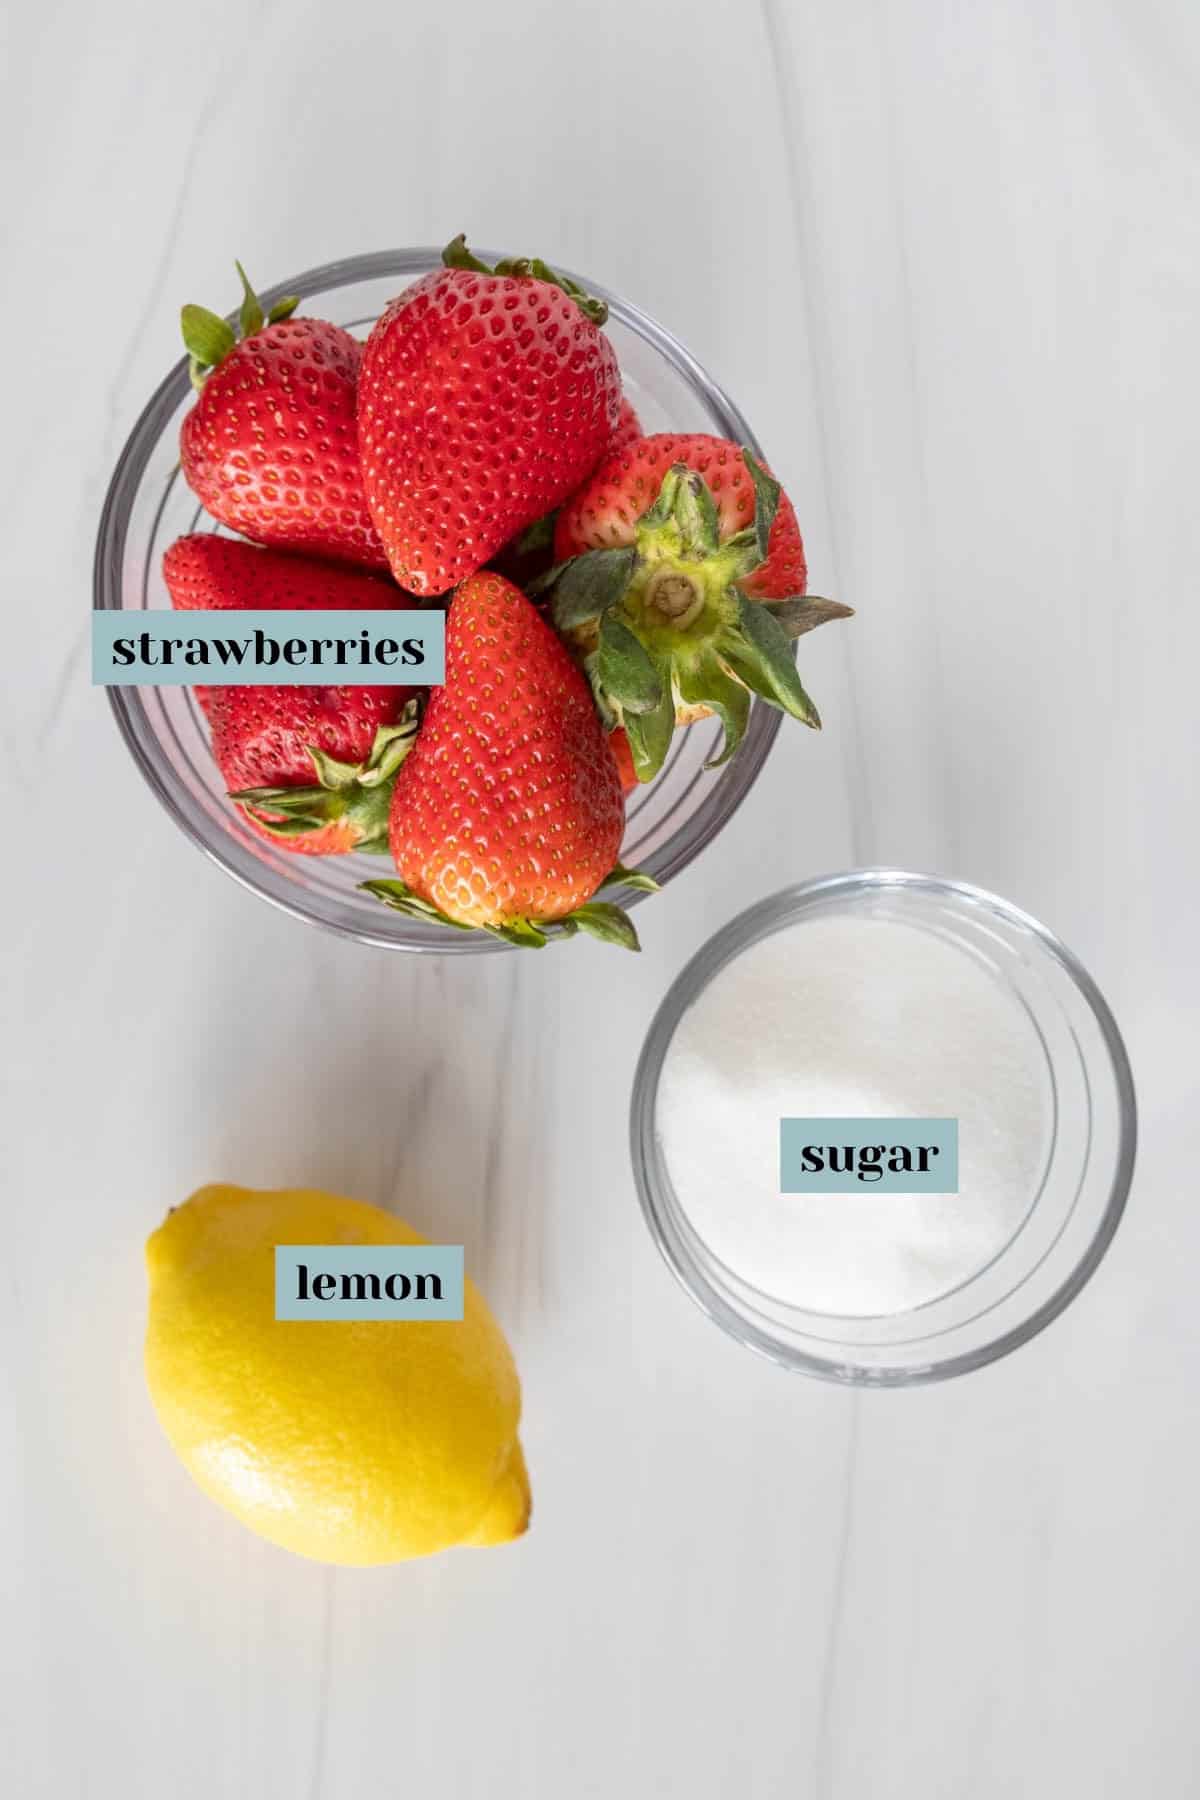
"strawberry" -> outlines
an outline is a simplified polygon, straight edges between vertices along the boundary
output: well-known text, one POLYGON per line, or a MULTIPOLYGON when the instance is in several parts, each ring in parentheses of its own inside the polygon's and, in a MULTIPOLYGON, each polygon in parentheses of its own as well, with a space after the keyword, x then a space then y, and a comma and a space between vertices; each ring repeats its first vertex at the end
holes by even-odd
POLYGON ((538 260, 503 261, 493 271, 469 252, 460 236, 443 254, 445 266, 416 282, 392 301, 373 329, 366 346, 358 388, 358 434, 363 480, 370 511, 397 582, 422 597, 441 594, 482 567, 501 546, 560 503, 597 463, 617 427, 621 379, 612 346, 599 330, 608 309, 538 260))
POLYGON ((164 553, 163 570, 174 607, 181 610, 261 609, 266 610, 407 610, 413 603, 386 575, 342 567, 310 558, 271 551, 241 541, 207 533, 198 533, 180 538, 164 553))
MULTIPOLYGON (((252 825, 285 848, 309 854, 337 854, 357 849, 385 851, 391 780, 416 731, 412 690, 397 686, 231 686, 197 687, 196 694, 209 722, 212 752, 230 792, 252 825)), ((391 582, 369 574, 200 533, 177 540, 164 555, 163 575, 175 607, 184 610, 236 609, 375 610, 412 604, 391 582)))
POLYGON ((675 725, 715 712, 724 726, 724 745, 712 767, 734 754, 747 727, 752 692, 814 728, 820 720, 796 673, 792 639, 830 619, 849 615, 849 607, 805 595, 806 565, 794 509, 779 485, 750 452, 729 441, 703 435, 660 434, 641 439, 608 458, 560 510, 556 526, 556 565, 532 589, 553 593, 553 621, 583 655, 598 703, 610 722, 623 724, 639 780, 649 780, 662 765, 675 725))
POLYGON ((619 907, 591 898, 608 881, 653 888, 649 877, 633 875, 616 864, 625 819, 620 779, 586 682, 560 641, 520 590, 491 570, 462 583, 450 605, 446 640, 446 684, 432 690, 417 742, 397 777, 391 808, 390 847, 400 880, 365 883, 378 898, 413 916, 465 928, 482 928, 514 944, 542 947, 551 922, 566 936, 581 930, 637 950, 633 925, 619 907))
MULTIPOLYGON (((530 584, 546 574, 553 565, 557 510, 538 518, 498 551, 487 564, 526 591, 530 584)), ((628 400, 622 398, 617 428, 605 451, 605 456, 611 456, 618 448, 643 436, 637 414, 628 400)))
POLYGON ((638 779, 626 731, 621 727, 616 727, 608 735, 608 744, 617 766, 623 793, 626 797, 638 787, 638 779))
POLYGON ((363 346, 343 329, 322 320, 290 317, 299 300, 279 300, 264 320, 262 308, 241 267, 236 265, 244 287, 239 342, 228 322, 198 306, 185 306, 180 317, 198 400, 184 420, 180 436, 181 465, 186 480, 214 519, 263 544, 386 569, 388 560, 371 523, 358 466, 355 399, 363 346))
POLYGON ((606 455, 611 457, 641 439, 644 435, 639 417, 629 400, 622 397, 616 429, 607 447, 606 455))
MULTIPOLYGON (((659 433, 618 445, 589 479, 561 508, 556 525, 555 554, 560 561, 591 549, 634 544, 637 523, 657 497, 671 465, 682 464, 703 478, 716 505, 721 541, 754 525, 757 490, 740 445, 706 434, 659 433)), ((782 599, 804 594, 807 578, 805 552, 791 501, 780 490, 766 560, 739 582, 744 592, 758 599, 782 599)))

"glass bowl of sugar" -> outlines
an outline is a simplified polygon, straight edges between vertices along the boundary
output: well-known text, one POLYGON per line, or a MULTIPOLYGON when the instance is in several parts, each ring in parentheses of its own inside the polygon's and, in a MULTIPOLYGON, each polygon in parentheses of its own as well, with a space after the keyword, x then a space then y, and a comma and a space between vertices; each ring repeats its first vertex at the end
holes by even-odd
POLYGON ((998 896, 955 882, 882 868, 826 877, 787 890, 747 910, 702 947, 668 992, 650 1028, 635 1078, 630 1129, 635 1176, 646 1220, 668 1264, 691 1297, 736 1340, 786 1366, 850 1385, 906 1385, 942 1379, 982 1366, 1025 1343, 1063 1310, 1094 1272, 1116 1230, 1128 1193, 1135 1154, 1136 1112, 1132 1077, 1119 1030, 1095 982, 1048 929, 998 896))

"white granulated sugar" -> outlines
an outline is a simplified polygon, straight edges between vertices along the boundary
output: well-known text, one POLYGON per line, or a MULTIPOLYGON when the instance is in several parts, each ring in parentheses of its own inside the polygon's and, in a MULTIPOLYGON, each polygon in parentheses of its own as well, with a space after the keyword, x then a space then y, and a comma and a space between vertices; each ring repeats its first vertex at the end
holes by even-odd
POLYGON ((952 1289, 989 1262, 1013 1235, 1030 1206, 1044 1160, 1049 1125, 1045 1061, 1035 1029, 1014 996, 973 956, 919 926, 863 915, 819 918, 782 929, 727 965, 683 1017, 667 1053, 658 1094, 658 1127, 672 1184, 693 1226, 715 1257, 763 1293, 810 1311, 863 1317, 908 1310, 952 1289), (959 1120, 959 1193, 942 1195, 885 1193, 783 1194, 778 1181, 781 1117, 952 1117, 959 1120))

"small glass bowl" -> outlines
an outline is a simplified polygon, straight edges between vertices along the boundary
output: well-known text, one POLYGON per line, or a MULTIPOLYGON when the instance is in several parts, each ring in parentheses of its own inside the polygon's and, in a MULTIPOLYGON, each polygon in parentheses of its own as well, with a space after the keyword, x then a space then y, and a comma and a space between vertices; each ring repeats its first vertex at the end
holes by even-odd
MULTIPOLYGON (((297 917, 380 947, 447 954, 496 953, 509 947, 488 934, 451 932, 406 918, 358 890, 358 884, 382 873, 379 858, 352 856, 317 858, 282 851, 249 827, 228 800, 209 750, 206 726, 189 688, 114 688, 108 693, 118 724, 140 769, 172 817, 213 860, 252 891, 297 917)), ((133 611, 170 607, 160 570, 163 552, 181 534, 220 529, 204 513, 181 477, 178 460, 179 424, 193 399, 185 360, 181 360, 153 394, 130 436, 114 472, 100 523, 94 570, 94 607, 133 611)), ((712 720, 676 732, 668 761, 656 781, 631 795, 620 859, 666 883, 712 841, 750 789, 775 738, 782 715, 756 700, 744 742, 732 762, 712 772, 702 766, 715 752, 721 730, 712 720)), ((744 417, 683 346, 649 316, 588 278, 574 277, 610 304, 608 331, 621 363, 625 388, 647 431, 710 432, 762 453, 744 417)), ((266 307, 285 294, 297 294, 323 317, 363 336, 398 290, 441 264, 439 251, 422 247, 367 255, 320 267, 278 285, 261 297, 266 307)), ((644 896, 622 889, 611 896, 630 908, 644 896)))
POLYGON ((636 1184, 647 1223, 672 1272, 701 1309, 741 1343, 790 1369, 851 1385, 899 1386, 931 1382, 979 1368, 1027 1342, 1071 1302, 1097 1267, 1115 1232, 1128 1194, 1135 1156, 1136 1108, 1131 1072, 1118 1027, 1093 980, 1068 949, 1045 927, 996 895, 964 884, 885 868, 823 877, 783 891, 739 915, 704 945, 672 985, 652 1022, 636 1072, 631 1109, 631 1147, 636 1184), (812 918, 866 914, 907 923, 936 934, 987 967, 1023 1006, 1044 1052, 1049 1124, 1047 1160, 1019 1227, 993 1259, 958 1287, 906 1311, 875 1317, 843 1317, 810 1312, 753 1289, 712 1253, 689 1221, 687 1197, 673 1186, 656 1123, 658 1088, 665 1057, 683 1016, 718 973, 765 937, 812 918))

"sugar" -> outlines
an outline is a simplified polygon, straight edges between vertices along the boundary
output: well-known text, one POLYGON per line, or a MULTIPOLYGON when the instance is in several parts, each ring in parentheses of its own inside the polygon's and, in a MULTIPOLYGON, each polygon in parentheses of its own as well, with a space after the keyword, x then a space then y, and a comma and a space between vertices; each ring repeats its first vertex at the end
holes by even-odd
POLYGON ((984 1267, 1011 1239, 1031 1205, 1046 1154, 1049 1120, 1046 1065, 1039 1038, 1018 1000, 982 962, 929 929, 885 917, 849 914, 797 923, 758 943, 723 969, 683 1017, 672 1039, 660 1078, 657 1125, 671 1182, 693 1227, 715 1257, 761 1293, 812 1312, 862 1317, 902 1312, 947 1293, 984 1267), (779 1187, 779 1130, 782 1117, 907 1117, 959 1120, 959 1192, 945 1195, 881 1193, 783 1194, 779 1187))

